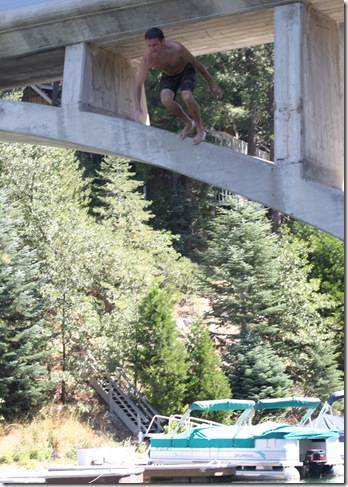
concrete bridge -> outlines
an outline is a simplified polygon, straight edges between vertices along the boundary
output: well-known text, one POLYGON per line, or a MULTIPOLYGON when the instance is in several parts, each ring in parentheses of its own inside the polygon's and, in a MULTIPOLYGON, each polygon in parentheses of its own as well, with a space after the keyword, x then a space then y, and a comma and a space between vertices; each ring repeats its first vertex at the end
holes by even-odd
MULTIPOLYGON (((67 147, 102 154, 117 154, 165 168, 241 195, 292 216, 343 240, 344 236, 344 3, 340 0, 63 0, 1 0, 0 5, 0 91, 58 80, 63 80, 62 107, 0 100, 0 140, 67 147), (194 147, 190 139, 178 141, 177 135, 143 124, 133 122, 133 84, 139 60, 145 50, 144 31, 155 25, 161 27, 167 37, 180 41, 195 55, 203 54, 273 42, 275 50, 275 104, 274 108, 275 162, 265 161, 205 142, 194 147)), ((146 110, 146 97, 144 92, 141 100, 146 110)))

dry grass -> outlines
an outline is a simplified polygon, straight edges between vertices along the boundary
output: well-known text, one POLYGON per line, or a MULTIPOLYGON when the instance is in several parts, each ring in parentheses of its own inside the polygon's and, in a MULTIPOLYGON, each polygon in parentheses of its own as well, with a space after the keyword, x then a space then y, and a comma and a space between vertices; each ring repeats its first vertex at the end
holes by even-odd
POLYGON ((84 420, 82 415, 71 409, 65 409, 56 405, 45 406, 34 420, 25 423, 15 424, 5 424, 0 421, 0 469, 4 467, 22 467, 31 469, 42 468, 54 464, 76 464, 76 450, 84 448, 95 448, 125 446, 128 442, 119 443, 114 440, 110 432, 97 430, 84 420))

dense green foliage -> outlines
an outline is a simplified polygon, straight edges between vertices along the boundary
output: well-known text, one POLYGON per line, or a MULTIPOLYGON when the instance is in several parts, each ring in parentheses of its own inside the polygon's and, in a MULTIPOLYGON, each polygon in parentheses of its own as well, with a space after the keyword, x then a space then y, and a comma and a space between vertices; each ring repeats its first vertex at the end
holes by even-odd
POLYGON ((287 397, 290 393, 291 381, 287 375, 281 359, 271 347, 257 334, 246 331, 241 333, 239 340, 232 344, 228 350, 229 363, 231 364, 227 372, 232 387, 236 392, 235 397, 241 399, 247 398, 255 400, 268 398, 287 397))
POLYGON ((320 293, 326 295, 330 302, 330 306, 323 307, 319 312, 330 320, 330 329, 336 337, 335 348, 339 355, 339 359, 340 369, 343 370, 345 361, 344 339, 345 309, 344 303, 345 285, 344 246, 338 239, 313 228, 300 222, 295 221, 290 224, 291 232, 303 241, 307 242, 308 246, 308 260, 310 264, 309 275, 309 279, 315 279, 318 284, 320 293))
MULTIPOLYGON (((281 384, 285 372, 289 379, 283 383, 293 383, 293 391, 300 395, 318 395, 322 397, 328 394, 330 388, 339 389, 342 384, 342 374, 338 369, 337 354, 335 354, 334 334, 331 325, 331 317, 323 316, 322 310, 330 309, 331 299, 319 292, 319 280, 310 278, 307 244, 285 231, 280 235, 271 232, 271 225, 264 208, 234 196, 230 201, 230 208, 221 210, 218 216, 212 220, 207 231, 207 247, 201 256, 206 272, 211 278, 212 286, 218 296, 214 303, 216 317, 222 327, 238 324, 240 332, 228 350, 225 358, 226 370, 233 392, 243 396, 249 389, 249 394, 262 395, 259 373, 263 379, 265 371, 258 368, 261 363, 264 368, 267 362, 276 364, 281 384), (258 341, 250 352, 250 345, 242 347, 253 334, 258 341), (266 355, 263 362, 253 355, 261 356, 261 352, 266 355), (284 372, 280 366, 279 359, 284 364, 284 372), (255 360, 255 364, 250 364, 249 360, 255 360)), ((271 396, 279 395, 279 386, 269 389, 265 380, 265 389, 271 396)), ((274 375, 273 382, 277 384, 278 378, 274 375)), ((268 372, 275 374, 274 370, 268 372)))
POLYGON ((263 330, 272 344, 287 363, 287 369, 296 384, 297 391, 309 395, 325 396, 330 389, 341 389, 343 385, 343 371, 338 360, 337 347, 344 347, 335 331, 340 327, 338 321, 334 329, 330 312, 334 303, 329 294, 320 292, 320 280, 311 277, 312 266, 306 241, 300 239, 288 232, 287 228, 283 227, 283 235, 281 239, 281 255, 282 267, 279 293, 281 302, 286 303, 286 309, 273 333, 272 330, 263 330))
MULTIPOLYGON (((197 321, 191 324, 190 332, 187 337, 187 341, 186 346, 189 358, 188 360, 189 368, 187 378, 187 386, 185 399, 187 404, 189 405, 198 400, 211 400, 232 397, 233 395, 226 376, 223 371, 221 358, 216 351, 207 326, 203 321, 197 321)), ((219 421, 227 420, 229 414, 224 411, 215 413, 214 417, 210 412, 203 412, 202 416, 212 420, 219 421)))
POLYGON ((20 236, 20 228, 23 224, 23 220, 14 216, 14 208, 7 203, 6 190, 0 189, 0 318, 0 415, 12 420, 19 414, 33 414, 33 408, 43 403, 48 385, 47 378, 47 370, 45 366, 47 341, 42 326, 41 318, 42 304, 39 289, 39 265, 36 252, 27 245, 20 236))
MULTIPOLYGON (((44 344, 50 351, 44 363, 34 362, 49 372, 51 383, 62 401, 71 400, 77 392, 76 380, 83 384, 90 371, 90 364, 85 357, 91 353, 97 358, 101 371, 120 363, 126 365, 129 361, 129 340, 140 303, 152 285, 165 284, 175 291, 188 291, 195 281, 193 266, 174 251, 169 234, 152 230, 146 223, 148 216, 141 203, 137 206, 140 195, 135 194, 132 201, 131 191, 121 177, 128 178, 124 163, 116 164, 115 160, 105 161, 106 196, 112 203, 108 211, 90 215, 88 190, 74 154, 69 151, 18 145, 3 144, 1 157, 2 185, 7 188, 2 207, 10 224, 17 216, 21 223, 17 225, 18 238, 32 247, 32 255, 24 245, 22 251, 15 240, 3 243, 14 248, 10 251, 17 257, 16 265, 26 266, 25 284, 28 279, 26 294, 22 296, 18 279, 18 294, 23 303, 8 303, 8 307, 15 305, 23 314, 24 298, 28 299, 27 310, 18 324, 18 330, 25 330, 30 324, 44 327, 44 344), (33 288, 32 294, 41 298, 41 315, 30 317, 30 284, 33 288), (29 264, 35 254, 35 280, 29 264), (114 167, 114 181, 108 172, 109 167, 114 167), (15 211, 9 214, 9 206, 15 202, 15 211)), ((23 270, 15 271, 10 252, 6 247, 3 262, 3 274, 7 293, 14 297, 13 282, 17 272, 22 276, 23 270)), ((26 341, 28 350, 35 347, 35 342, 26 341)), ((33 380, 39 378, 38 372, 32 369, 33 380)), ((28 393, 23 396, 29 401, 28 393)), ((9 361, 10 355, 3 355, 9 361)))
POLYGON ((181 409, 185 393, 185 384, 187 373, 186 351, 183 343, 179 338, 179 334, 172 313, 173 304, 170 294, 165 290, 153 287, 144 298, 139 308, 139 317, 135 329, 135 341, 132 354, 135 382, 143 385, 144 394, 155 408, 165 414, 174 414, 181 409))
POLYGON ((229 197, 229 209, 221 209, 216 217, 212 219, 206 233, 206 249, 200 253, 201 259, 205 266, 206 271, 213 279, 213 285, 218 294, 218 298, 215 305, 218 309, 218 316, 220 320, 242 325, 252 325, 261 324, 265 327, 271 326, 274 315, 279 313, 276 296, 274 290, 279 285, 279 265, 277 241, 276 235, 271 232, 271 224, 265 216, 265 210, 258 205, 237 197, 229 197))

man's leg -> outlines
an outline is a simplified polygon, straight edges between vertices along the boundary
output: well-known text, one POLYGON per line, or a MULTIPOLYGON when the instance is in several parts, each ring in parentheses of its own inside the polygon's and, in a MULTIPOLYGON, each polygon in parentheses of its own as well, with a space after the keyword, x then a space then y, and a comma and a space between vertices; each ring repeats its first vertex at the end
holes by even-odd
POLYGON ((195 123, 197 131, 197 135, 194 137, 193 142, 196 145, 203 141, 206 137, 206 133, 204 129, 201 117, 201 113, 199 104, 198 104, 193 95, 192 91, 185 90, 181 92, 182 98, 188 109, 189 113, 193 119, 195 123))
POLYGON ((174 92, 169 89, 163 89, 161 92, 161 102, 171 113, 180 118, 184 121, 185 125, 184 129, 180 132, 179 137, 181 140, 185 138, 193 128, 195 124, 182 109, 180 105, 174 100, 174 92))

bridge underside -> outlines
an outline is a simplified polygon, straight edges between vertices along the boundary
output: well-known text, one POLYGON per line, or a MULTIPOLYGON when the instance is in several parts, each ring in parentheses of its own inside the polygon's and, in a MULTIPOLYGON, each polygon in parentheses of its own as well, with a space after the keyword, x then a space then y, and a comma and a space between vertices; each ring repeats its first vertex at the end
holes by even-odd
MULTIPOLYGON (((1 61, 0 90, 62 79, 64 62, 65 46, 85 42, 131 61, 140 59, 144 50, 144 33, 149 27, 157 25, 163 29, 167 38, 175 39, 184 44, 195 56, 210 53, 273 42, 274 38, 274 29, 273 13, 275 7, 296 2, 296 0, 119 0, 66 0, 59 2, 55 0, 0 0, 0 57, 1 61)), ((344 10, 342 0, 306 0, 305 4, 313 4, 316 10, 334 22, 344 23, 344 10)))
MULTIPOLYGON (((45 106, 19 102, 0 101, 0 140, 70 147, 84 151, 105 154, 117 154, 174 171, 243 196, 296 218, 339 238, 344 239, 344 40, 343 7, 341 0, 201 0, 93 0, 56 2, 52 0, 10 0, 8 10, 0 4, 0 89, 29 85, 42 81, 63 80, 62 107, 45 106), (184 43, 195 55, 270 42, 274 42, 274 164, 207 143, 194 146, 190 140, 179 141, 175 134, 132 122, 134 111, 133 88, 139 59, 145 47, 143 33, 151 24, 165 28, 165 34, 184 43)), ((142 98, 143 112, 147 113, 146 96, 143 89, 142 98)))

